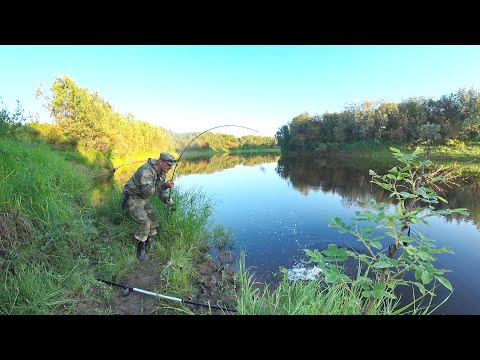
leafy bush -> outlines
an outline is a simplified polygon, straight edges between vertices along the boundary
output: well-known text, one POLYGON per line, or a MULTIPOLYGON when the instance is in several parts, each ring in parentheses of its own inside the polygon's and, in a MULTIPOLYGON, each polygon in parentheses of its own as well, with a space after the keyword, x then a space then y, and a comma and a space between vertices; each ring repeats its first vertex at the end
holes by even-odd
POLYGON ((416 288, 422 294, 407 304, 399 305, 393 313, 412 312, 426 314, 430 313, 447 300, 453 290, 452 285, 443 275, 447 270, 435 268, 436 254, 453 252, 450 247, 437 248, 432 240, 420 233, 410 234, 410 225, 418 223, 428 224, 427 217, 457 213, 468 215, 467 208, 435 210, 435 204, 448 202, 431 189, 433 185, 449 181, 450 173, 429 172, 430 160, 418 161, 417 156, 423 151, 418 148, 411 154, 405 154, 395 148, 390 148, 394 156, 403 165, 394 167, 383 176, 370 169, 371 182, 387 190, 396 202, 395 212, 389 213, 387 204, 378 204, 372 201, 361 201, 366 210, 356 212, 352 225, 348 225, 339 218, 329 218, 331 227, 337 227, 341 233, 351 233, 367 250, 363 253, 359 253, 331 244, 326 250, 305 250, 311 261, 317 264, 324 269, 325 281, 330 284, 345 283, 357 288, 359 284, 363 288, 361 305, 363 314, 368 314, 376 304, 387 299, 397 299, 397 288, 402 287, 416 288), (352 278, 343 271, 343 263, 350 258, 358 260, 358 271, 356 277, 352 278), (440 304, 433 306, 432 302, 436 289, 441 285, 451 291, 440 304), (393 243, 386 247, 381 243, 384 238, 393 238, 393 243))

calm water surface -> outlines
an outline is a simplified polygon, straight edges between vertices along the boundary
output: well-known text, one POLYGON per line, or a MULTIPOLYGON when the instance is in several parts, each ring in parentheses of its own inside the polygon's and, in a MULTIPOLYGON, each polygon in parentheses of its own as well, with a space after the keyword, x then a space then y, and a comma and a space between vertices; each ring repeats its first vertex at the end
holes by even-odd
MULTIPOLYGON (((176 186, 182 190, 193 188, 200 189, 215 201, 214 222, 232 230, 236 246, 234 251, 238 256, 243 248, 246 253, 246 266, 251 267, 258 277, 268 282, 278 281, 280 266, 289 269, 304 264, 307 259, 303 249, 324 249, 332 243, 342 246, 349 246, 362 250, 362 245, 351 235, 339 233, 336 228, 329 227, 327 217, 339 217, 348 223, 360 208, 355 199, 371 199, 388 202, 388 195, 369 183, 368 169, 384 174, 395 164, 395 159, 386 164, 370 162, 320 158, 287 160, 274 155, 247 160, 237 157, 223 157, 216 169, 214 159, 200 163, 194 161, 179 165, 176 178, 176 186), (182 167, 190 169, 198 165, 194 174, 182 174, 182 167), (202 173, 202 169, 208 169, 208 173, 202 173)), ((480 218, 480 188, 478 179, 471 177, 460 187, 451 189, 443 196, 449 201, 448 208, 469 208, 470 216, 440 217, 429 219, 430 226, 414 225, 412 231, 417 231, 436 241, 437 246, 451 246, 456 254, 441 254, 436 263, 436 267, 453 270, 445 275, 453 285, 454 291, 451 297, 436 313, 441 314, 480 314, 480 234, 478 222, 480 218)))

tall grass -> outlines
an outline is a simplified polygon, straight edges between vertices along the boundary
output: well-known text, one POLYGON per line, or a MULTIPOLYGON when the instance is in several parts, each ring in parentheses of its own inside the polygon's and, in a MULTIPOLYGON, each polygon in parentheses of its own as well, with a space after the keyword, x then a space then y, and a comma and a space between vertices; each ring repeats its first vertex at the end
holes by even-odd
POLYGON ((432 147, 431 154, 432 156, 450 158, 460 158, 464 157, 471 158, 480 157, 480 141, 469 141, 453 140, 449 140, 443 145, 439 145, 432 147))
MULTIPOLYGON (((290 281, 285 272, 280 283, 275 288, 270 285, 263 287, 254 281, 254 274, 249 272, 245 267, 245 256, 243 252, 239 262, 239 274, 240 290, 238 296, 237 309, 239 314, 246 315, 361 315, 362 307, 361 287, 350 287, 345 284, 328 285, 320 279, 307 281, 303 280, 290 281)), ((371 314, 392 314, 396 304, 391 301, 386 301, 372 309, 371 314)))
POLYGON ((0 215, 0 239, 2 244, 17 244, 0 253, 2 288, 0 292, 0 314, 35 314, 74 313, 74 295, 86 292, 93 282, 96 265, 103 262, 101 257, 106 255, 95 220, 91 216, 92 209, 91 198, 91 183, 88 175, 80 165, 81 155, 66 156, 67 152, 51 150, 45 143, 4 137, 0 135, 0 215))
MULTIPOLYGON (((206 229, 211 220, 212 210, 212 202, 207 196, 197 189, 191 189, 184 192, 175 188, 171 194, 175 204, 173 208, 163 204, 156 196, 150 199, 160 218, 160 223, 157 236, 157 245, 154 252, 158 266, 159 276, 162 288, 157 290, 161 293, 166 292, 173 296, 185 297, 191 293, 196 274, 194 267, 197 257, 205 247, 205 239, 208 233, 206 229)), ((99 196, 101 200, 93 212, 93 216, 98 222, 97 226, 100 233, 108 234, 108 241, 109 245, 102 256, 102 263, 97 265, 103 277, 120 279, 130 271, 138 262, 136 258, 135 243, 133 236, 136 225, 121 208, 121 184, 115 183, 115 186, 103 187, 99 196), (109 255, 112 260, 107 260, 109 255)), ((175 304, 159 301, 159 308, 168 311, 177 311, 181 313, 190 313, 184 305, 175 304)))
POLYGON ((79 216, 82 208, 88 205, 88 198, 89 182, 87 176, 76 170, 74 166, 44 144, 32 142, 20 142, 0 136, 0 147, 1 151, 0 164, 0 208, 9 208, 19 210, 37 224, 49 224, 79 216))
POLYGON ((172 191, 171 194, 175 205, 171 208, 160 203, 159 199, 154 199, 153 203, 160 215, 161 223, 160 232, 165 241, 169 241, 169 239, 175 239, 175 248, 185 249, 198 246, 200 242, 206 239, 208 233, 206 229, 212 219, 213 207, 214 205, 212 200, 198 188, 192 188, 185 191, 172 191))
MULTIPOLYGON (((465 159, 476 158, 480 156, 480 141, 453 140, 451 139, 442 144, 428 145, 420 145, 430 149, 430 159, 465 159)), ((350 143, 335 145, 332 150, 334 152, 338 150, 345 150, 373 158, 387 158, 391 157, 391 152, 388 147, 393 146, 399 149, 403 152, 413 152, 417 145, 386 144, 376 143, 372 141, 365 140, 354 143, 350 143)))
POLYGON ((40 264, 32 265, 23 263, 16 267, 13 274, 9 273, 14 269, 7 268, 7 271, 2 272, 0 276, 1 281, 0 302, 0 314, 50 314, 58 312, 63 307, 72 303, 74 301, 69 298, 67 289, 61 285, 71 274, 54 273, 47 266, 40 264))

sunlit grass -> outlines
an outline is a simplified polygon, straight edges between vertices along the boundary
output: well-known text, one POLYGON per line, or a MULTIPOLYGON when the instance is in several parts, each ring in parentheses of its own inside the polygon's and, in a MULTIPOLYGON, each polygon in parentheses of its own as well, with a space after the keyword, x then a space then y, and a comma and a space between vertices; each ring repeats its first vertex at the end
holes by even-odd
POLYGON ((77 171, 73 165, 67 162, 56 152, 49 149, 47 145, 36 143, 24 143, 0 137, 0 146, 2 153, 0 160, 0 207, 8 206, 14 209, 20 210, 34 222, 38 224, 48 224, 60 220, 64 220, 78 215, 81 208, 87 205, 88 199, 89 184, 87 176, 77 171))

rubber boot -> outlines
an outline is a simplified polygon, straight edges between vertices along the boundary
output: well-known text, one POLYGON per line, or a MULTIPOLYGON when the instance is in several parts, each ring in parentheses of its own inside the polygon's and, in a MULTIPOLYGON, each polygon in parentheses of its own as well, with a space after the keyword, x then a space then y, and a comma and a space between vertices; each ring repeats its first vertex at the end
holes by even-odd
POLYGON ((146 249, 145 245, 146 245, 144 241, 139 241, 137 244, 137 256, 140 261, 143 262, 146 260, 146 249))
POLYGON ((155 238, 152 236, 148 236, 147 240, 146 241, 146 251, 149 252, 154 249, 156 244, 155 242, 155 238))

